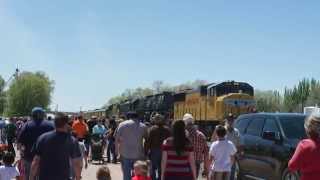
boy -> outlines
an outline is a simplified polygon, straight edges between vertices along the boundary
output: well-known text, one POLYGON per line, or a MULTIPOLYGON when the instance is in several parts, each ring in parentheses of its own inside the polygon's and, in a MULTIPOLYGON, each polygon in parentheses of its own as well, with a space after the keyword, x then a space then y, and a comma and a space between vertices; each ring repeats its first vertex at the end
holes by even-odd
POLYGON ((232 142, 225 139, 226 134, 226 130, 224 126, 218 125, 215 130, 217 141, 213 142, 210 148, 209 155, 210 156, 211 168, 210 179, 213 180, 229 180, 232 164, 234 163, 235 155, 237 151, 236 148, 232 142))

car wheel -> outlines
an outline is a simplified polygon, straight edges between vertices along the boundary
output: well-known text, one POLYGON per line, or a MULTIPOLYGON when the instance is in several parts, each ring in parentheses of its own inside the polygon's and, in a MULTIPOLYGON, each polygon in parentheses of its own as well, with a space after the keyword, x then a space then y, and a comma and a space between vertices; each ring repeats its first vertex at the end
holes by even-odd
POLYGON ((283 171, 282 176, 282 180, 300 180, 300 177, 298 173, 296 172, 293 173, 288 170, 288 168, 287 168, 283 171))

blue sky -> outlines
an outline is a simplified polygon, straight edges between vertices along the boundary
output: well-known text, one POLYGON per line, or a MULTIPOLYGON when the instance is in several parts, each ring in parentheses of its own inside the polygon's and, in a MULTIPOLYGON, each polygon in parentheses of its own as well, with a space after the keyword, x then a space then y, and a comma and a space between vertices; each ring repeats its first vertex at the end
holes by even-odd
POLYGON ((299 0, 271 0, 265 1, 249 0, 233 1, 211 0, 198 1, 180 0, 139 0, 135 1, 129 0, 110 1, 102 0, 93 1, 75 0, 30 0, 26 1, 8 0, 0 0, 0 75, 7 79, 17 66, 21 69, 27 71, 44 70, 55 82, 55 89, 52 102, 54 107, 58 103, 61 110, 78 111, 81 105, 85 109, 93 109, 101 106, 111 97, 117 95, 127 88, 144 87, 150 86, 154 80, 162 80, 173 85, 191 80, 202 79, 212 82, 226 80, 248 81, 257 89, 282 89, 286 86, 291 86, 304 77, 320 77, 320 34, 319 13, 320 1, 316 0, 303 1, 299 0))

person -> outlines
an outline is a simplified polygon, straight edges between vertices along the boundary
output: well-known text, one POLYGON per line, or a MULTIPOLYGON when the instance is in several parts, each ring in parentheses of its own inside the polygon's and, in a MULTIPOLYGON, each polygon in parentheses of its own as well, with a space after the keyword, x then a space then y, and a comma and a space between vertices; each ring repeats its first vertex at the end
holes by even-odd
POLYGON ((17 118, 13 117, 11 118, 10 118, 8 122, 7 121, 4 131, 5 129, 6 138, 8 146, 8 151, 13 152, 14 156, 15 155, 15 151, 13 143, 14 143, 16 137, 17 127, 15 123, 16 123, 16 119, 17 118))
POLYGON ((111 161, 111 154, 112 156, 112 163, 117 163, 117 156, 115 146, 115 136, 116 126, 111 126, 108 131, 107 134, 107 143, 108 141, 107 148, 107 162, 110 163, 111 161))
POLYGON ((165 140, 162 146, 162 162, 161 169, 162 167, 161 178, 163 180, 196 180, 196 168, 193 148, 191 143, 186 135, 185 123, 181 120, 176 120, 173 125, 173 136, 165 140))
POLYGON ((212 143, 210 149, 209 153, 210 157, 211 165, 210 179, 215 180, 228 180, 230 179, 230 175, 232 164, 234 163, 235 155, 237 151, 236 148, 233 143, 225 138, 227 131, 225 127, 221 125, 217 125, 214 133, 216 133, 217 139, 216 141, 212 143))
POLYGON ((116 132, 116 147, 119 153, 121 160, 121 165, 123 173, 123 180, 131 180, 133 167, 135 161, 145 159, 145 156, 143 142, 146 139, 147 135, 147 128, 144 124, 139 121, 138 114, 135 112, 129 112, 127 116, 129 120, 125 121, 121 123, 120 124, 116 132))
POLYGON ((102 166, 104 167, 100 167, 97 171, 96 176, 97 180, 111 180, 111 177, 109 168, 106 166, 102 166))
POLYGON ((193 115, 188 113, 183 116, 183 121, 184 121, 186 125, 186 129, 188 133, 188 137, 190 141, 192 144, 194 151, 196 166, 196 176, 198 177, 201 164, 204 163, 204 174, 208 175, 208 170, 209 164, 208 157, 209 149, 207 144, 206 137, 203 133, 196 129, 196 128, 194 124, 194 117, 192 116, 193 115))
POLYGON ((97 117, 96 116, 92 116, 87 123, 89 129, 89 133, 91 136, 93 128, 97 123, 97 117))
POLYGON ((0 166, 0 179, 3 180, 10 180, 14 178, 17 180, 19 180, 20 173, 19 172, 18 168, 16 168, 13 164, 15 160, 15 156, 13 152, 5 152, 4 156, 3 157, 3 161, 4 165, 0 166))
POLYGON ((132 177, 132 180, 151 180, 151 178, 152 177, 148 176, 149 167, 148 162, 144 161, 136 161, 134 164, 134 177, 132 177))
MULTIPOLYGON (((84 140, 80 140, 78 141, 81 152, 81 156, 83 161, 82 162, 84 161, 84 168, 87 169, 88 165, 88 159, 87 155, 88 153, 85 145, 84 140)), ((81 170, 83 166, 82 164, 81 168, 81 170)))
POLYGON ((82 115, 78 116, 77 120, 73 122, 72 127, 73 130, 76 134, 78 139, 83 140, 84 140, 89 131, 88 126, 84 121, 83 117, 81 116, 82 115))
POLYGON ((25 122, 18 137, 18 148, 21 152, 20 153, 23 160, 24 168, 23 168, 25 172, 24 180, 29 180, 31 163, 33 159, 34 155, 32 152, 32 148, 36 142, 39 136, 47 132, 54 130, 54 124, 44 119, 45 117, 45 112, 42 108, 38 107, 33 108, 31 115, 32 119, 32 120, 25 122))
POLYGON ((68 117, 62 113, 57 113, 54 122, 55 126, 55 130, 44 134, 39 137, 36 144, 34 149, 35 155, 33 160, 31 169, 30 178, 32 180, 37 176, 39 180, 67 180, 71 179, 71 173, 70 165, 72 166, 75 174, 75 180, 81 180, 81 166, 82 162, 81 155, 81 151, 78 143, 76 139, 70 134, 68 126, 68 117))
POLYGON ((308 138, 300 141, 298 145, 294 154, 288 164, 288 167, 291 172, 295 172, 299 171, 301 174, 301 180, 319 180, 320 178, 320 122, 320 115, 319 113, 315 113, 306 118, 304 128, 305 126, 306 133, 308 137, 308 138))
POLYGON ((154 116, 152 121, 156 124, 149 129, 148 137, 145 142, 146 154, 150 154, 149 155, 151 162, 151 176, 153 180, 160 180, 161 172, 161 163, 162 155, 161 146, 164 140, 171 136, 171 132, 169 128, 165 126, 164 117, 159 114, 154 115, 154 116))
POLYGON ((107 130, 105 126, 104 126, 102 121, 100 118, 97 122, 97 124, 93 127, 92 132, 92 134, 103 136, 105 135, 107 130))
MULTIPOLYGON (((239 130, 238 129, 234 127, 234 121, 235 119, 233 114, 231 113, 229 113, 227 118, 226 119, 225 123, 225 127, 227 131, 226 136, 226 140, 228 140, 232 142, 235 146, 237 148, 237 152, 239 156, 240 155, 242 147, 241 148, 240 141, 241 139, 239 130)), ((231 170, 230 176, 230 180, 234 180, 235 170, 236 169, 235 164, 233 164, 231 170)))

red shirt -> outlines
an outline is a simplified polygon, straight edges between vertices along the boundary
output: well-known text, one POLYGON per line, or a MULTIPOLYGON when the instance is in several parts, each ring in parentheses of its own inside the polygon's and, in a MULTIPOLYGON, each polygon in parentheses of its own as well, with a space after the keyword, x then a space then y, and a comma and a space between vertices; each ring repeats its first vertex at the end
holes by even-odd
POLYGON ((179 156, 176 152, 173 143, 173 138, 169 138, 163 143, 162 147, 162 151, 166 151, 167 153, 167 157, 166 168, 164 174, 165 177, 178 176, 188 176, 192 177, 191 164, 190 166, 189 159, 189 155, 192 151, 193 153, 193 148, 191 144, 188 144, 182 153, 179 156))
POLYGON ((131 178, 133 179, 131 180, 151 180, 151 177, 147 176, 135 176, 131 178))
POLYGON ((320 139, 316 140, 308 139, 306 139, 301 141, 298 145, 294 154, 288 165, 290 171, 300 171, 301 175, 302 175, 301 180, 320 180, 320 139))

